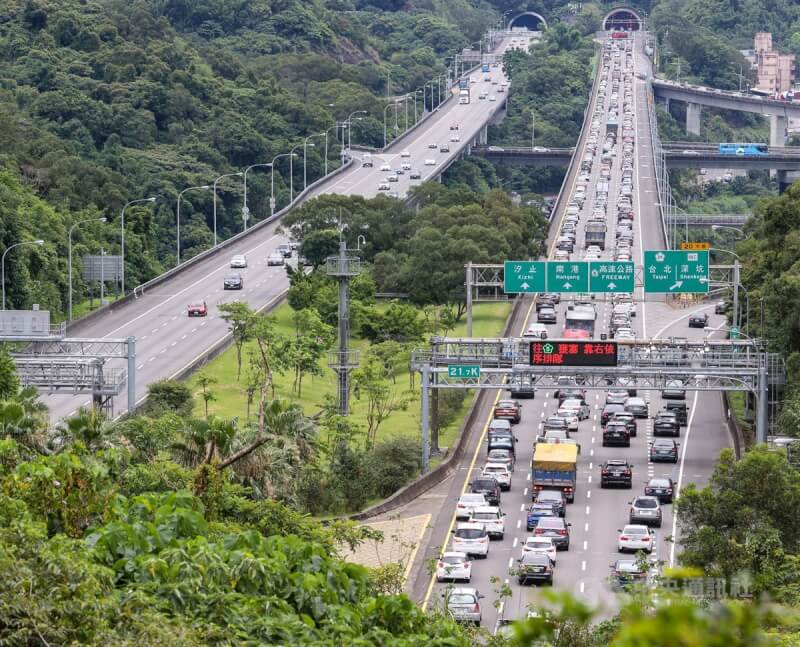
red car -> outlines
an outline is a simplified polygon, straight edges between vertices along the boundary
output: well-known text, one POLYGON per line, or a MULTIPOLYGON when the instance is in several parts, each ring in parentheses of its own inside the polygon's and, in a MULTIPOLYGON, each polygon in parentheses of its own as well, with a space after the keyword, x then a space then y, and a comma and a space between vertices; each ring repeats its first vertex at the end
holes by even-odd
POLYGON ((189 317, 196 317, 194 316, 205 317, 208 313, 208 309, 205 301, 193 303, 188 305, 187 310, 189 317))
POLYGON ((495 406, 494 411, 494 418, 508 420, 514 424, 519 423, 521 418, 521 407, 518 402, 511 400, 499 400, 495 406))

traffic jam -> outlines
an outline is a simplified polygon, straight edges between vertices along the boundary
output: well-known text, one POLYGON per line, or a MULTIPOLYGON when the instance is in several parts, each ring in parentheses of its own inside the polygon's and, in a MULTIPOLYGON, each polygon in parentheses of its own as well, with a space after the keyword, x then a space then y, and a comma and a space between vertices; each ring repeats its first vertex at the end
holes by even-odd
MULTIPOLYGON (((436 563, 434 593, 444 609, 455 618, 500 631, 505 623, 535 612, 538 586, 557 586, 600 604, 634 583, 650 583, 667 555, 681 438, 691 416, 682 382, 670 382, 663 391, 640 392, 620 379, 606 391, 583 389, 580 378, 560 377, 554 390, 537 389, 523 382, 499 394, 462 495, 453 503, 455 513, 449 537, 436 563), (496 604, 498 587, 507 584, 511 592, 496 604)), ((601 71, 577 173, 569 197, 551 253, 551 261, 641 261, 641 223, 637 223, 638 193, 635 186, 636 113, 633 39, 610 38, 603 44, 601 71)), ((552 294, 538 294, 523 333, 531 342, 531 364, 581 365, 589 355, 594 362, 611 362, 618 342, 643 336, 633 294, 552 294)))

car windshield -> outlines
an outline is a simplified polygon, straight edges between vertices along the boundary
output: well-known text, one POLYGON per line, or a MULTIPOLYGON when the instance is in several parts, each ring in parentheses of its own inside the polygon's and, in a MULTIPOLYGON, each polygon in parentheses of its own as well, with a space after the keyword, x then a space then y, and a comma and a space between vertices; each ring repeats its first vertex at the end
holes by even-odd
POLYGON ((472 516, 473 519, 484 520, 498 520, 498 514, 494 512, 475 512, 472 516))
POLYGON ((641 498, 634 502, 635 507, 642 508, 654 509, 658 507, 658 503, 655 499, 641 498))
POLYGON ((547 504, 536 504, 531 507, 530 512, 533 514, 540 516, 555 516, 551 505, 547 504))
POLYGON ((225 280, 239 280, 239 275, 229 275, 225 277, 225 280))
POLYGON ((515 408, 516 406, 516 402, 512 400, 502 400, 498 402, 497 407, 500 408, 515 408))
POLYGON ((618 561, 615 568, 616 571, 626 573, 637 573, 642 572, 642 570, 635 561, 618 561))
POLYGON ((460 500, 463 503, 473 503, 483 502, 484 498, 482 494, 463 494, 460 500))
POLYGON ((476 601, 473 595, 469 594, 451 594, 449 598, 449 604, 464 604, 462 605, 474 604, 476 601))
POLYGON ((671 449, 675 446, 668 440, 656 440, 653 445, 654 447, 661 448, 671 449))
POLYGON ((510 459, 510 456, 507 450, 491 450, 488 454, 488 458, 493 461, 506 461, 510 459))
POLYGON ((650 486, 659 487, 669 487, 670 485, 669 481, 666 479, 651 479, 651 480, 649 484, 650 486))
POLYGON ((476 539, 480 538, 484 536, 486 532, 484 529, 476 529, 468 528, 466 529, 457 529, 455 532, 455 537, 465 539, 476 539))
POLYGON ((484 467, 484 472, 493 473, 506 473, 507 469, 505 466, 497 465, 488 465, 484 467))
POLYGON ((440 561, 441 561, 447 564, 462 564, 465 560, 463 557, 450 555, 442 557, 440 561))
POLYGON ((200 308, 204 307, 204 304, 202 303, 194 303, 189 305, 190 308, 200 308))
POLYGON ((647 535, 648 533, 647 529, 644 527, 631 526, 627 526, 624 530, 624 534, 631 535, 647 535))
POLYGON ((473 489, 478 490, 494 490, 496 486, 496 481, 493 479, 478 479, 473 482, 473 489))

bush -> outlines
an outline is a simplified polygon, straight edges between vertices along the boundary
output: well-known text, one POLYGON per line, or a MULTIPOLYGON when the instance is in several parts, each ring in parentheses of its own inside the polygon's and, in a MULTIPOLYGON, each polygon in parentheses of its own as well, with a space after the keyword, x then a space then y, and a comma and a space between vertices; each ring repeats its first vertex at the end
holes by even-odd
POLYGON ((140 413, 153 417, 158 417, 167 412, 173 412, 183 417, 190 417, 194 408, 194 400, 191 390, 187 385, 175 380, 163 380, 151 384, 148 388, 148 397, 140 413))
POLYGON ((366 471, 371 475, 373 495, 384 498, 389 496, 408 483, 420 469, 420 462, 421 446, 417 440, 404 437, 394 437, 377 444, 373 450, 367 454, 365 462, 366 471))
POLYGON ((466 395, 466 391, 455 389, 440 389, 438 396, 438 425, 440 429, 449 425, 459 416, 466 395))

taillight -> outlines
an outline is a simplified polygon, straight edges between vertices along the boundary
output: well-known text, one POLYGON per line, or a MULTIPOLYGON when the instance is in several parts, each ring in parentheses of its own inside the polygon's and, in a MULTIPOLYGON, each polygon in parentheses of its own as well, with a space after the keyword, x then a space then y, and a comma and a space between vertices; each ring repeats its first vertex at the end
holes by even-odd
POLYGON ((601 471, 603 475, 607 475, 609 474, 609 470, 605 469, 601 471))
POLYGON ((569 487, 565 487, 564 489, 563 487, 564 492, 569 493, 573 491, 573 488, 569 487))
POLYGON ((666 491, 667 493, 671 494, 672 492, 672 488, 667 488, 666 491))
POLYGON ((534 532, 538 535, 539 534, 543 534, 543 529, 537 527, 534 532))
POLYGON ((619 537, 620 540, 625 541, 629 540, 629 537, 623 535, 619 537))
POLYGON ((624 475, 631 475, 631 470, 625 470, 624 475))
POLYGON ((632 507, 631 506, 630 512, 632 515, 635 511, 636 510, 632 507))
POLYGON ((474 612, 472 613, 479 613, 480 611, 480 607, 479 603, 476 602, 473 607, 472 611, 474 612))
POLYGON ((559 529, 558 532, 559 535, 565 536, 567 533, 566 529, 559 529))
POLYGON ((439 561, 438 564, 438 568, 444 568, 445 566, 445 564, 443 562, 439 561))
POLYGON ((645 536, 643 539, 644 542, 648 542, 650 539, 650 537, 649 536, 645 536))

